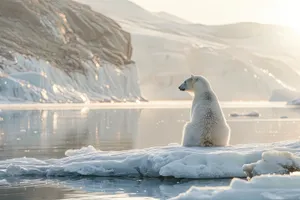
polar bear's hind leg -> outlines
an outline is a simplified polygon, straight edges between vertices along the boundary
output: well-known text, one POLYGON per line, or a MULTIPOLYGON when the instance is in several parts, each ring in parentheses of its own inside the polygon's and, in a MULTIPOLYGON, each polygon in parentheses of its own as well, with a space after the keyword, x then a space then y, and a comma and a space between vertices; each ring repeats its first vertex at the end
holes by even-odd
POLYGON ((202 140, 200 146, 206 147, 210 147, 214 146, 213 142, 210 140, 204 140, 203 142, 202 140))

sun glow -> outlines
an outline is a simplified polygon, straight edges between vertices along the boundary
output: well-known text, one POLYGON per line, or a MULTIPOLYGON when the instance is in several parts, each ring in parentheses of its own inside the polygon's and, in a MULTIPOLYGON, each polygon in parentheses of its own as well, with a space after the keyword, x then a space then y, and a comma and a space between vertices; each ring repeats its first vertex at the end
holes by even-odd
POLYGON ((290 27, 296 30, 300 33, 300 10, 299 12, 300 4, 300 0, 228 0, 224 1, 220 0, 175 0, 130 0, 153 12, 162 11, 168 12, 184 19, 186 19, 192 22, 206 24, 225 24, 237 22, 256 22, 266 24, 276 24, 290 27))
POLYGON ((277 6, 278 13, 277 14, 277 20, 279 24, 287 25, 295 30, 300 33, 300 21, 299 23, 300 15, 299 9, 300 7, 300 1, 296 0, 291 0, 287 2, 284 1, 280 2, 277 6))

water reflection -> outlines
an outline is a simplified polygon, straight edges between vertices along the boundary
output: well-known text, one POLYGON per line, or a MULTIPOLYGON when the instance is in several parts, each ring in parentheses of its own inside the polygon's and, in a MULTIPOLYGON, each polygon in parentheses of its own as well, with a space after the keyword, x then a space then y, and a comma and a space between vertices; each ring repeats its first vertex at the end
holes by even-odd
MULTIPOLYGON (((233 145, 237 144, 260 143, 265 143, 276 142, 286 140, 298 140, 300 136, 300 109, 280 108, 224 108, 223 110, 231 130, 231 138, 230 143, 233 145), (254 110, 259 112, 261 116, 259 117, 230 117, 230 113, 248 113, 254 110), (285 119, 279 118, 283 115, 289 117, 285 119)), ((138 136, 136 139, 136 147, 141 148, 160 145, 165 145, 171 143, 178 143, 181 141, 182 133, 182 128, 184 124, 189 118, 189 109, 157 109, 155 110, 147 109, 142 111, 140 120, 138 136)))
MULTIPOLYGON (((170 143, 180 143, 182 135, 182 128, 184 124, 189 118, 189 109, 144 109, 90 110, 86 108, 81 110, 48 110, 0 111, 0 159, 4 159, 18 157, 55 158, 64 156, 64 152, 68 149, 80 148, 83 146, 92 145, 98 149, 104 150, 122 150, 155 146, 166 145, 170 143)), ((258 143, 274 142, 285 140, 294 140, 299 139, 300 122, 300 111, 296 109, 280 108, 261 108, 255 109, 262 115, 258 118, 248 117, 240 117, 236 118, 228 116, 233 112, 242 113, 252 112, 252 109, 242 108, 225 108, 224 112, 232 131, 231 144, 258 143), (289 117, 282 120, 282 115, 289 117)))
MULTIPOLYGON (((189 109, 143 109, 91 110, 85 108, 81 110, 52 110, 0 111, 0 160, 25 156, 43 159, 63 157, 67 149, 81 148, 83 146, 92 145, 98 149, 105 150, 121 150, 137 148, 142 148, 180 142, 183 124, 189 119, 189 109)), ((192 186, 227 186, 231 180, 171 180, 149 179, 139 180, 135 179, 103 178, 90 178, 66 179, 38 179, 25 180, 13 179, 5 180, 4 187, 0 187, 0 199, 7 200, 21 199, 26 200, 53 199, 111 199, 121 197, 148 197, 160 199, 167 199, 185 191, 192 186)), ((242 113, 252 112, 254 108, 225 108, 224 112, 232 131, 231 144, 256 143, 299 139, 300 121, 300 109, 281 108, 261 108, 254 109, 260 113, 260 118, 243 117, 233 118, 229 116, 231 112, 242 113), (288 116, 282 120, 281 116, 288 116)))
POLYGON ((141 110, 94 110, 84 114, 79 111, 64 111, 60 110, 54 111, 38 111, 2 111, 0 115, 3 119, 0 123, 0 128, 1 138, 0 142, 1 150, 5 153, 1 153, 0 159, 5 159, 2 157, 18 157, 23 156, 54 157, 60 157, 64 155, 65 150, 75 148, 80 148, 87 145, 92 145, 103 150, 121 150, 133 148, 133 139, 137 133, 138 129, 138 123, 141 110))
POLYGON ((48 199, 111 199, 119 197, 149 197, 157 199, 168 199, 188 190, 191 186, 202 187, 217 187, 228 186, 231 180, 229 179, 207 180, 188 180, 184 179, 180 180, 171 179, 167 180, 157 179, 151 179, 107 178, 97 178, 58 179, 46 180, 40 179, 12 180, 8 180, 8 182, 11 186, 11 188, 0 187, 0 199, 5 199, 4 196, 10 196, 9 200, 16 199, 28 200, 43 199, 44 196, 48 199))

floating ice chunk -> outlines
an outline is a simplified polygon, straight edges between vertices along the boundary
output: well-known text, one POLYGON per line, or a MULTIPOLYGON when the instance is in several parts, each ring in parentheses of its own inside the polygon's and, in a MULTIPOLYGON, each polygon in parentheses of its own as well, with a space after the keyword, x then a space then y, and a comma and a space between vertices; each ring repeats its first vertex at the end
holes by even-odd
MULTIPOLYGON (((66 157, 58 159, 49 159, 43 161, 31 158, 23 158, 0 161, 0 176, 20 176, 24 175, 29 176, 33 175, 38 176, 65 176, 74 175, 105 176, 117 176, 138 177, 142 176, 149 177, 164 177, 187 178, 219 178, 246 177, 243 167, 245 164, 254 163, 261 159, 262 153, 272 150, 285 151, 293 153, 298 156, 300 152, 300 141, 295 142, 284 142, 269 144, 260 144, 258 145, 252 144, 223 147, 204 148, 198 147, 191 148, 179 146, 173 146, 155 147, 143 149, 120 151, 98 151, 92 146, 87 147, 77 150, 70 150, 66 151, 66 157)), ((269 158, 267 153, 263 156, 269 160, 273 160, 269 155, 269 158)), ((285 162, 286 165, 293 166, 290 162, 285 162)), ((272 168, 271 172, 279 172, 272 168)))
POLYGON ((181 194, 174 198, 170 198, 173 200, 241 200, 239 199, 248 200, 272 200, 276 199, 293 200, 300 198, 300 190, 299 186, 300 180, 300 174, 294 174, 290 175, 265 175, 252 178, 250 181, 234 178, 229 187, 217 187, 213 188, 201 187, 192 187, 186 192, 181 194))
POLYGON ((268 174, 287 174, 291 172, 298 171, 300 171, 300 157, 296 156, 289 152, 283 151, 267 151, 269 152, 264 152, 262 155, 262 159, 254 163, 246 164, 243 167, 243 169, 249 178, 257 175, 268 174))
POLYGON ((231 113, 230 116, 233 117, 259 117, 260 115, 258 112, 254 111, 247 113, 231 113))
POLYGON ((93 146, 89 145, 88 147, 84 147, 80 149, 76 150, 67 150, 65 153, 66 156, 77 156, 82 154, 86 154, 93 153, 97 151, 93 146))
POLYGON ((9 186, 10 185, 7 181, 6 179, 0 179, 0 187, 3 186, 9 186))

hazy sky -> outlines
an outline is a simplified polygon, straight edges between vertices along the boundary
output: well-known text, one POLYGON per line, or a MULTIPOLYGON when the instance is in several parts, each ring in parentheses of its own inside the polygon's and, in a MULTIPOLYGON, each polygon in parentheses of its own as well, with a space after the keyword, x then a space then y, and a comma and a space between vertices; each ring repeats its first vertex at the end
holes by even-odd
POLYGON ((297 29, 300 31, 300 0, 130 0, 151 11, 165 11, 191 21, 206 24, 215 24, 236 22, 245 21, 252 21, 264 23, 281 24, 287 25, 297 29))

